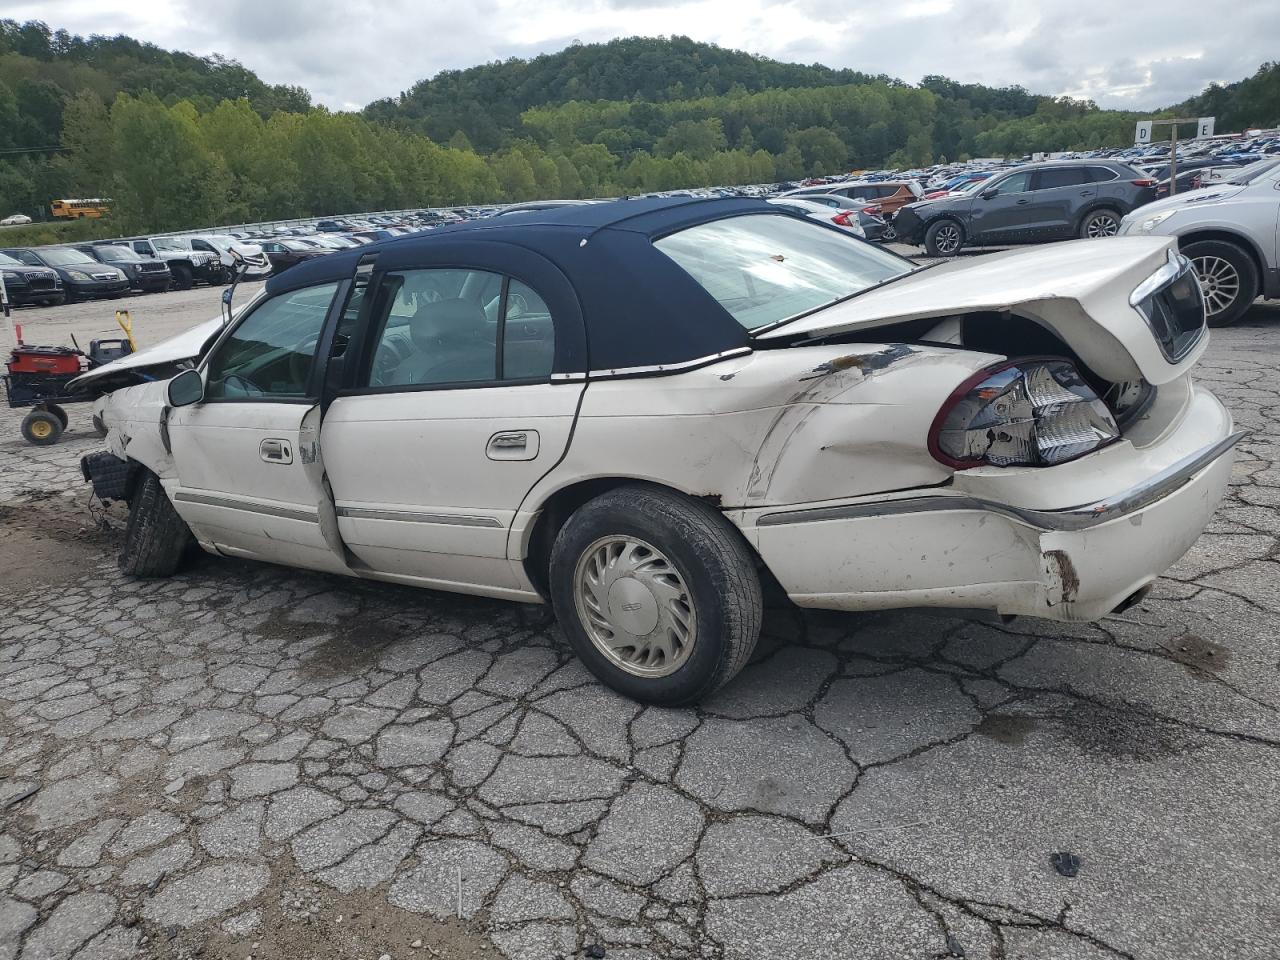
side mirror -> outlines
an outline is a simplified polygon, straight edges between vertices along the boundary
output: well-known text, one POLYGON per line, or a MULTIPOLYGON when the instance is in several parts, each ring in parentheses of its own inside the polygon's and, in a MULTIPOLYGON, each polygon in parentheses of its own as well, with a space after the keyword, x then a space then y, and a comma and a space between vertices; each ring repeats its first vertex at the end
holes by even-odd
POLYGON ((980 195, 982 199, 989 200, 998 195, 998 191, 994 188, 987 188, 982 191, 980 195))
POLYGON ((203 380, 199 372, 193 369, 189 369, 182 372, 168 382, 167 397, 169 405, 176 408, 193 404, 202 400, 204 392, 204 385, 203 380))

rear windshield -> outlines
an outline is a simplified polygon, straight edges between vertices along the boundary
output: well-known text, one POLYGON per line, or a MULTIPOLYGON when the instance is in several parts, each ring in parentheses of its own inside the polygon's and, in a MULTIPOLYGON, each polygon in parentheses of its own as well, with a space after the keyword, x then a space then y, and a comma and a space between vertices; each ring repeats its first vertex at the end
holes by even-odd
POLYGON ((697 225, 657 240, 654 245, 687 272, 748 331, 774 326, 848 297, 877 284, 911 272, 914 266, 909 260, 816 223, 783 215, 750 214, 697 225))

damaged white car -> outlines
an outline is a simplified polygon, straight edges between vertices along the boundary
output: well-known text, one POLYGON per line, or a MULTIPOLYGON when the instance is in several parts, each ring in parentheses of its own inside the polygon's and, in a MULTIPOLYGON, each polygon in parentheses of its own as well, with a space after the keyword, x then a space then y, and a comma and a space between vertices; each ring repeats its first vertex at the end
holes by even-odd
POLYGON ((87 374, 79 383, 97 391, 109 449, 82 464, 98 495, 131 505, 122 568, 137 577, 173 574, 192 540, 211 553, 552 606, 577 654, 602 681, 639 700, 669 704, 696 702, 727 682, 749 658, 760 631, 763 589, 779 587, 798 606, 852 610, 916 607, 966 608, 1063 620, 1094 620, 1132 603, 1194 543, 1224 494, 1238 437, 1226 408, 1190 375, 1208 340, 1196 276, 1168 239, 1129 238, 1073 242, 926 268, 760 201, 680 199, 575 206, 434 231, 324 258, 277 277, 227 325, 216 322, 87 374))

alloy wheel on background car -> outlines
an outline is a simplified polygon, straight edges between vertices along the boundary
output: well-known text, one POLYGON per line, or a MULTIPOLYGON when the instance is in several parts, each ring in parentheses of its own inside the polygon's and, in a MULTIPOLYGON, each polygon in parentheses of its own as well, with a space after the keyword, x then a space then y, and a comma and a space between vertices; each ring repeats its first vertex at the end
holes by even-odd
POLYGON ((675 672, 686 662, 697 640, 697 617, 683 578, 672 562, 653 545, 630 536, 612 535, 597 540, 580 554, 573 580, 574 599, 580 621, 595 647, 617 667, 635 676, 650 678, 663 677, 675 672))
POLYGON ((1118 217, 1110 213, 1105 212, 1092 215, 1086 223, 1086 238, 1102 238, 1115 236, 1118 232, 1120 221, 1118 217))
POLYGON ((952 224, 942 224, 934 234, 934 245, 940 255, 950 255, 956 253, 961 244, 960 228, 952 224))
POLYGON ((1206 313, 1211 318, 1227 310, 1234 304, 1240 293, 1241 279, 1234 265, 1225 259, 1215 256, 1207 255, 1193 258, 1192 263, 1200 282, 1205 302, 1206 313))

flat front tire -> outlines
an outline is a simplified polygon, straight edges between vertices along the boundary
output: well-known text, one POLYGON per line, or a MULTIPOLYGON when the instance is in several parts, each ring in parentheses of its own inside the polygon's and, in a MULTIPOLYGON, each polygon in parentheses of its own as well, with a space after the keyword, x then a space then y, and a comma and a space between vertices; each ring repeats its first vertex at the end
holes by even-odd
POLYGON ((568 519, 555 540, 550 559, 550 592, 556 615, 577 655, 603 683, 638 701, 671 706, 698 702, 728 682, 747 663, 760 634, 763 605, 755 558, 739 533, 714 507, 658 487, 636 485, 616 488, 584 504, 568 519))
POLYGON ((1212 327, 1224 327, 1235 323, 1243 317, 1258 295, 1259 283, 1257 268, 1251 256, 1244 250, 1232 243, 1214 240, 1205 240, 1188 244, 1180 251, 1190 260, 1198 276, 1204 298, 1207 324, 1212 327))
POLYGON ((129 500, 129 515, 125 536, 124 548, 119 558, 119 567, 127 575, 138 578, 161 578, 170 576, 179 569, 184 555, 193 538, 186 524, 174 509, 158 477, 146 471, 139 479, 129 500))
POLYGON ((964 243, 964 235, 963 228, 956 222, 945 218, 930 225, 926 232, 924 245, 928 255, 935 257, 949 257, 957 255, 964 243))

